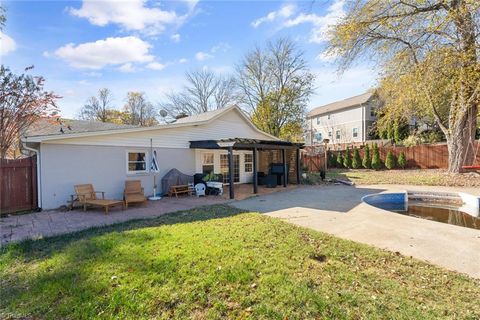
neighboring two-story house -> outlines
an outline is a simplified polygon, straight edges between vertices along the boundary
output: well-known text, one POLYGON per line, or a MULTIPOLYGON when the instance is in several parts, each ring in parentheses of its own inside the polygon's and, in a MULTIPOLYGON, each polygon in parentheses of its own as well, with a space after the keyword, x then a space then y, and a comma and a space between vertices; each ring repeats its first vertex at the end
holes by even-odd
POLYGON ((354 144, 361 144, 369 139, 368 134, 370 128, 376 119, 375 111, 379 106, 379 102, 374 92, 369 92, 343 100, 335 102, 312 109, 307 115, 307 134, 305 138, 307 145, 316 145, 323 144, 324 139, 328 139, 330 145, 341 147, 354 144))

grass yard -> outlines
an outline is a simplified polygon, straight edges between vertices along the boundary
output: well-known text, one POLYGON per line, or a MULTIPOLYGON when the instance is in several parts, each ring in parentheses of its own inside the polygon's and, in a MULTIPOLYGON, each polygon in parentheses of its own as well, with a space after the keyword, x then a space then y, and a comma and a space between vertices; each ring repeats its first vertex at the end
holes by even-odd
POLYGON ((480 319, 478 300, 480 293, 480 282, 406 257, 291 225, 281 221, 254 213, 243 213, 228 206, 219 205, 167 215, 157 219, 131 222, 113 226, 88 230, 76 234, 10 245, 3 248, 0 253, 0 319, 28 318, 75 319, 110 318, 135 319, 207 318, 342 319, 480 319))
POLYGON ((356 170, 332 169, 327 172, 327 177, 348 180, 352 181, 356 184, 372 185, 373 184, 394 184, 417 185, 445 186, 472 187, 480 186, 480 175, 473 173, 469 173, 454 175, 448 174, 445 170, 429 169, 392 170, 382 170, 378 171, 372 170, 356 170))

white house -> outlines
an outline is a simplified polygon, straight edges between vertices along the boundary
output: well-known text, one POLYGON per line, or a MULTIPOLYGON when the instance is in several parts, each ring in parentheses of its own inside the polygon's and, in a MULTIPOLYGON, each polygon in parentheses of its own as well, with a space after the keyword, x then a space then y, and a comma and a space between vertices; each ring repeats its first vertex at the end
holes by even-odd
POLYGON ((371 126, 376 119, 375 111, 379 104, 378 100, 373 92, 368 92, 363 94, 312 109, 307 115, 307 119, 308 133, 306 139, 306 144, 311 145, 322 144, 324 139, 329 139, 329 143, 335 145, 362 143, 368 140, 368 133, 371 126))
MULTIPOLYGON (((235 106, 177 120, 175 123, 148 127, 121 126, 95 122, 73 121, 67 127, 43 126, 34 128, 21 139, 25 148, 37 153, 37 172, 39 206, 43 209, 52 209, 66 204, 73 192, 74 185, 92 183, 97 190, 105 191, 108 198, 122 199, 125 179, 140 179, 147 195, 153 194, 154 173, 149 171, 152 150, 156 152, 160 170, 154 177, 158 186, 162 176, 172 168, 176 168, 184 173, 191 175, 198 173, 213 171, 230 178, 230 161, 233 169, 233 179, 235 183, 258 182, 253 177, 261 163, 257 158, 257 152, 272 150, 287 150, 300 149, 300 145, 282 141, 256 128, 246 115, 238 107, 235 106)), ((169 190, 159 190, 164 193, 169 190)))

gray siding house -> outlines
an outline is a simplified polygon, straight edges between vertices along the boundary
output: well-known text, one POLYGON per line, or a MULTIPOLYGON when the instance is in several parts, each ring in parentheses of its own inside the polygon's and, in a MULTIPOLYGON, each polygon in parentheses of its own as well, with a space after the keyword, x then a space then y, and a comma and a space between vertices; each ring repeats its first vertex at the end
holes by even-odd
MULTIPOLYGON (((92 123, 80 126, 73 123, 67 128, 54 128, 54 130, 43 128, 32 130, 22 140, 24 147, 38 154, 38 174, 39 206, 43 209, 54 209, 66 204, 73 192, 74 185, 88 183, 92 183, 97 190, 104 191, 109 198, 122 198, 125 179, 140 179, 147 195, 153 195, 154 174, 149 169, 151 155, 150 143, 156 152, 160 171, 155 174, 157 186, 161 185, 160 180, 170 169, 175 168, 189 175, 212 170, 216 173, 229 173, 228 150, 219 148, 213 149, 191 148, 190 141, 220 141, 226 139, 240 138, 258 141, 277 142, 277 138, 257 129, 243 112, 238 107, 234 106, 180 119, 173 123, 149 127, 121 127, 111 124, 92 123)), ((252 149, 239 149, 233 151, 235 184, 253 182, 253 163, 252 149)))
POLYGON ((371 126, 376 119, 375 111, 379 106, 379 102, 374 92, 368 92, 363 94, 312 109, 307 115, 307 119, 308 133, 306 139, 306 145, 315 145, 322 144, 324 139, 329 139, 329 144, 334 145, 361 144, 368 140, 368 133, 371 126))

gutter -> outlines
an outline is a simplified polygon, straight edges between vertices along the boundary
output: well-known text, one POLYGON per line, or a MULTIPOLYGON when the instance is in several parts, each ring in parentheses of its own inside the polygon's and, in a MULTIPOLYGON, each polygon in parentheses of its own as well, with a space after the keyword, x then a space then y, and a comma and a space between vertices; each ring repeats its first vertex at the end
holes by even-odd
POLYGON ((25 143, 23 144, 23 148, 30 151, 34 152, 36 154, 37 168, 37 197, 38 207, 41 212, 42 204, 42 199, 41 178, 41 165, 40 150, 29 147, 26 145, 27 141, 27 138, 25 138, 25 143))

